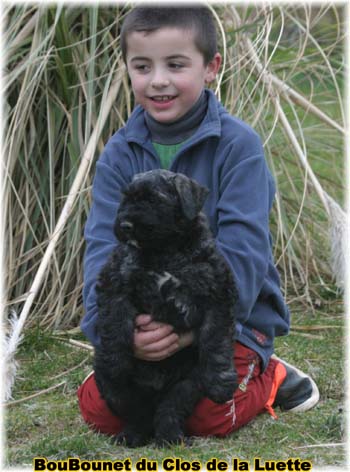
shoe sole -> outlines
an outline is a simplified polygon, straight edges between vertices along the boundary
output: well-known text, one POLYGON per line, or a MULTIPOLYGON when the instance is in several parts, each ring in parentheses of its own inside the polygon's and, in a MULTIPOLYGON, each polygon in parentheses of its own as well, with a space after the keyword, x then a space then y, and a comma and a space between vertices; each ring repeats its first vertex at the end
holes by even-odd
POLYGON ((294 366, 290 364, 284 360, 283 361, 274 354, 270 357, 286 365, 290 368, 295 370, 301 377, 305 378, 309 378, 312 388, 312 393, 310 397, 305 401, 297 406, 290 409, 286 409, 283 411, 292 412, 303 412, 307 411, 315 406, 318 402, 320 397, 318 388, 316 384, 312 378, 294 366))

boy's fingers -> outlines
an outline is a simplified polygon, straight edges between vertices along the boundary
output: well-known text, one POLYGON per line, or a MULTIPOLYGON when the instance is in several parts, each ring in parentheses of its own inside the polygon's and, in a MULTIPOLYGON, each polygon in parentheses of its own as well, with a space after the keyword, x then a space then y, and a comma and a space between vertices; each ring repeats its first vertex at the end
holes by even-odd
POLYGON ((137 348, 149 351, 156 349, 159 345, 158 351, 168 344, 178 339, 178 335, 172 332, 168 327, 164 327, 154 331, 136 331, 134 338, 134 343, 137 348))
MULTIPOLYGON (((150 337, 151 336, 153 335, 150 333, 153 333, 154 339, 159 339, 173 332, 173 327, 170 325, 158 322, 153 321, 145 325, 135 327, 137 332, 149 333, 150 337)), ((150 340, 151 342, 151 338, 149 338, 150 340)))
POLYGON ((161 329, 167 332, 169 331, 169 332, 173 331, 173 327, 170 325, 165 324, 163 323, 152 321, 149 323, 144 325, 138 326, 136 328, 142 331, 155 331, 161 329))
MULTIPOLYGON (((193 332, 189 332, 178 335, 175 333, 171 333, 158 339, 159 331, 162 332, 160 329, 154 332, 149 332, 141 330, 135 330, 135 346, 134 353, 137 358, 148 361, 160 361, 174 354, 180 349, 182 349, 192 344, 194 339, 193 332)), ((165 327, 169 327, 169 325, 165 325, 165 327)))
POLYGON ((175 342, 166 348, 162 350, 157 352, 145 353, 143 359, 149 361, 160 361, 164 359, 165 359, 173 354, 178 351, 179 347, 178 342, 175 342))
POLYGON ((179 348, 182 349, 189 346, 193 343, 194 339, 194 335, 192 331, 189 331, 184 333, 179 336, 179 348))
POLYGON ((165 350, 169 349, 169 347, 175 343, 179 344, 178 343, 178 335, 177 335, 173 333, 161 339, 160 340, 144 346, 144 351, 150 353, 154 352, 155 353, 159 353, 165 350))
POLYGON ((135 320, 135 324, 137 327, 141 327, 149 324, 152 320, 152 316, 147 314, 141 314, 137 316, 135 320))
POLYGON ((171 326, 164 323, 155 321, 152 321, 152 315, 142 314, 137 316, 135 320, 135 324, 136 328, 137 328, 144 331, 151 331, 166 326, 171 326))
POLYGON ((145 348, 135 349, 135 356, 140 359, 150 361, 158 361, 164 359, 168 357, 177 351, 179 347, 177 335, 172 335, 158 342, 151 345, 146 346, 145 348))

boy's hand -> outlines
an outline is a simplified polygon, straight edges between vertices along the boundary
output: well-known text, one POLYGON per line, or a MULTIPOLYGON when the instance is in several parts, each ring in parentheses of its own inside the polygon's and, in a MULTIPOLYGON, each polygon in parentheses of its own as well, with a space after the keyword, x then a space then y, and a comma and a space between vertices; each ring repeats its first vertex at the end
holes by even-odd
POLYGON ((153 321, 150 315, 141 314, 136 319, 135 323, 136 325, 134 333, 134 353, 136 358, 148 361, 160 361, 172 355, 179 350, 190 345, 193 341, 193 336, 191 331, 180 336, 173 332, 173 327, 167 324, 153 321))

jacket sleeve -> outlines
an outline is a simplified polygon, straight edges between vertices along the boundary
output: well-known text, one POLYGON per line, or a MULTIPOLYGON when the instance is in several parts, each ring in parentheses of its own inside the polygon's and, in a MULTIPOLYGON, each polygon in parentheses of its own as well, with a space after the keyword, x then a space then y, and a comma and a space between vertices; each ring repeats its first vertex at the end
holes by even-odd
POLYGON ((238 292, 238 301, 237 310, 238 322, 244 324, 248 319, 266 280, 270 265, 272 261, 271 242, 269 227, 269 215, 275 191, 275 186, 265 160, 260 139, 253 131, 248 138, 241 144, 235 144, 229 152, 223 168, 220 183, 220 195, 217 205, 217 244, 219 249, 223 254, 231 269, 235 280, 238 292))
POLYGON ((121 192, 131 178, 126 170, 127 158, 123 153, 119 146, 114 143, 107 143, 106 148, 97 162, 92 189, 92 206, 85 227, 84 234, 86 245, 84 261, 84 276, 83 299, 85 314, 80 326, 83 332, 93 345, 99 344, 99 338, 96 328, 97 310, 96 293, 95 288, 98 275, 117 243, 113 228, 121 196, 121 192), (117 163, 123 158, 123 173, 117 163))

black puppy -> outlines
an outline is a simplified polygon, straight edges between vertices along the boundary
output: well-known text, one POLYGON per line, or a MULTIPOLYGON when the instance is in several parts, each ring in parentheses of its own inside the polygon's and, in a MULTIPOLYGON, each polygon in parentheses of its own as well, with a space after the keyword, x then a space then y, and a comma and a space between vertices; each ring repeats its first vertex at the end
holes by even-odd
POLYGON ((234 305, 236 294, 231 272, 217 250, 205 216, 200 212, 209 191, 184 175, 162 170, 156 170, 137 175, 123 194, 115 225, 115 232, 119 243, 101 273, 97 286, 99 316, 97 325, 102 344, 95 349, 95 375, 99 390, 112 411, 127 422, 124 431, 117 436, 116 441, 131 447, 143 446, 152 436, 159 445, 181 442, 185 434, 185 421, 200 398, 206 396, 215 402, 221 403, 231 400, 237 384, 237 377, 233 364, 234 305), (133 351, 134 319, 141 313, 151 314, 154 320, 170 324, 178 334, 192 330, 195 340, 192 345, 159 362, 148 362, 135 358, 133 351))

